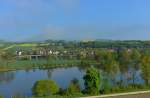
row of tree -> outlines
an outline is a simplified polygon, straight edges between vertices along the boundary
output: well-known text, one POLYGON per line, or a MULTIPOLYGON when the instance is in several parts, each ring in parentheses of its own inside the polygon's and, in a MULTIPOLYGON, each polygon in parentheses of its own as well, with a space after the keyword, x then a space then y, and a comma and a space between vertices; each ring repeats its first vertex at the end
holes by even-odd
MULTIPOLYGON (((56 95, 72 95, 81 94, 95 95, 100 94, 100 92, 104 90, 104 91, 108 89, 109 88, 100 89, 101 85, 101 80, 102 80, 100 72, 101 71, 93 67, 87 69, 86 73, 83 78, 84 79, 84 83, 85 89, 81 91, 79 81, 76 79, 72 80, 69 85, 67 89, 60 89, 58 85, 52 80, 40 80, 35 83, 32 89, 34 95, 39 96, 43 96, 56 95)), ((139 62, 139 58, 140 56, 139 54, 135 49, 133 53, 132 52, 132 57, 135 59, 132 59, 133 66, 129 66, 133 68, 133 76, 132 78, 136 77, 134 76, 136 68, 138 69, 136 65, 140 62, 141 66, 141 74, 144 80, 145 80, 145 84, 146 86, 150 86, 150 56, 143 56, 139 62)), ((104 66, 104 69, 107 75, 109 74, 107 73, 112 74, 109 76, 113 77, 114 73, 117 69, 114 67, 118 64, 110 59, 111 56, 110 53, 108 57, 107 55, 105 59, 111 60, 109 62, 103 61, 102 62, 107 66, 104 66)), ((124 63, 120 63, 122 64, 122 67, 119 69, 123 72, 120 73, 124 73, 128 68, 122 68, 125 67, 129 62, 128 58, 127 60, 127 55, 123 54, 125 55, 120 57, 124 63)), ((134 84, 134 80, 133 78, 133 82, 134 84)), ((122 84, 121 86, 123 86, 122 84)), ((108 79, 108 76, 107 77, 108 79)), ((104 84, 103 85, 104 87, 104 84)))
MULTIPOLYGON (((123 78, 126 77, 126 74, 129 74, 130 71, 130 76, 132 76, 131 79, 133 80, 133 84, 135 84, 136 74, 137 71, 141 71, 141 74, 144 80, 146 81, 148 81, 144 79, 146 78, 145 75, 147 76, 149 72, 148 68, 150 68, 150 61, 149 63, 150 56, 150 52, 145 51, 147 50, 141 51, 137 49, 121 49, 123 50, 116 51, 114 52, 105 50, 101 51, 96 51, 99 52, 95 54, 97 54, 96 60, 97 59, 100 64, 99 66, 100 66, 107 76, 108 77, 112 78, 112 79, 115 83, 115 78, 118 73, 120 73, 121 82, 123 82, 123 78)), ((147 82, 146 82, 147 84, 149 83, 147 82)))
POLYGON ((63 89, 59 88, 59 87, 56 83, 55 81, 51 80, 40 80, 35 83, 32 89, 33 95, 38 96, 44 96, 57 95, 55 94, 62 95, 77 95, 81 94, 81 92, 85 94, 96 95, 94 94, 99 94, 100 86, 100 74, 98 70, 92 67, 93 68, 89 68, 86 73, 86 74, 83 78, 85 82, 84 85, 85 83, 85 88, 82 92, 81 90, 79 82, 77 79, 73 79, 70 83, 67 89, 63 89))

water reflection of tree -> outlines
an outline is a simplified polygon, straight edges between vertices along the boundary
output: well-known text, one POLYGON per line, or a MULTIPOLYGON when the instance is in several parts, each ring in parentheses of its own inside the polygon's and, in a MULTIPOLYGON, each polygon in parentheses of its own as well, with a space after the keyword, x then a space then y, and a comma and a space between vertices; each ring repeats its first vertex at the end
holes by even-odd
POLYGON ((51 79, 52 73, 52 69, 48 69, 47 71, 47 75, 48 79, 51 79))
POLYGON ((14 80, 15 77, 14 72, 1 72, 0 75, 0 84, 2 82, 7 83, 12 82, 10 81, 14 80))
POLYGON ((87 62, 83 60, 82 59, 81 64, 78 65, 78 69, 81 71, 86 71, 91 65, 87 62))

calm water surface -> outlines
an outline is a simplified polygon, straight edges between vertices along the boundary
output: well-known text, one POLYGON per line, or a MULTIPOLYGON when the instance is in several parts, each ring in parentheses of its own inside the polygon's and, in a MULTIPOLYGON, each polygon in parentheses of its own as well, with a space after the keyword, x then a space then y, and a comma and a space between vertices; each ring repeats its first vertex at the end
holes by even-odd
POLYGON ((0 73, 0 95, 2 95, 7 98, 10 98, 10 96, 15 95, 22 95, 31 96, 32 94, 31 89, 33 85, 37 80, 46 79, 50 79, 55 80, 58 85, 62 88, 66 88, 71 80, 75 78, 78 79, 80 84, 81 88, 85 88, 83 86, 84 82, 82 78, 83 78, 84 72, 79 69, 76 67, 72 67, 70 68, 60 68, 45 70, 39 70, 39 69, 27 71, 21 70, 20 71, 4 72, 0 73))
MULTIPOLYGON (((6 98, 10 98, 10 96, 15 96, 19 95, 26 96, 31 96, 32 94, 31 88, 32 88, 34 84, 37 80, 46 79, 50 79, 56 81, 56 82, 59 86, 60 87, 64 89, 68 87, 69 82, 75 78, 79 80, 80 86, 82 90, 84 88, 84 84, 83 77, 85 73, 84 69, 82 68, 75 67, 71 67, 69 68, 59 68, 43 70, 36 69, 27 71, 23 70, 7 72, 0 72, 0 95, 4 96, 6 98)), ((143 80, 141 78, 140 73, 138 70, 136 73, 136 77, 135 82, 138 83, 143 83, 143 80)), ((120 75, 119 75, 115 77, 117 78, 115 79, 119 79, 120 75)), ((131 80, 127 82, 130 83, 132 83, 132 80, 131 80)), ((106 83, 102 81, 101 84, 106 83)), ((131 76, 130 74, 127 76, 131 76)))

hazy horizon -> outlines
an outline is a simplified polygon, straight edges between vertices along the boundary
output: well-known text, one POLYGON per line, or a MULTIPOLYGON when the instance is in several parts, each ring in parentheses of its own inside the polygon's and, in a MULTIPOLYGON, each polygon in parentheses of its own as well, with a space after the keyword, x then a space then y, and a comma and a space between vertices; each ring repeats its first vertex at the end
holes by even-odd
POLYGON ((150 15, 149 11, 150 9, 150 5, 149 7, 150 1, 148 0, 123 0, 125 1, 119 0, 1 0, 0 3, 0 39, 8 41, 38 41, 50 39, 55 40, 92 40, 99 39, 122 40, 150 40, 150 18, 149 20, 150 15))

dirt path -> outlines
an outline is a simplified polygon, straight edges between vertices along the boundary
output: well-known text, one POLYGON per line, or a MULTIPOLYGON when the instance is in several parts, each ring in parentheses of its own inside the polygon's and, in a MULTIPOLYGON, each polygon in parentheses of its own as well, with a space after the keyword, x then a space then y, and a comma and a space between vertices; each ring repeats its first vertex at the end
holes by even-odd
POLYGON ((138 92, 123 93, 115 94, 106 95, 96 96, 82 97, 83 98, 150 98, 150 91, 140 91, 138 92))

